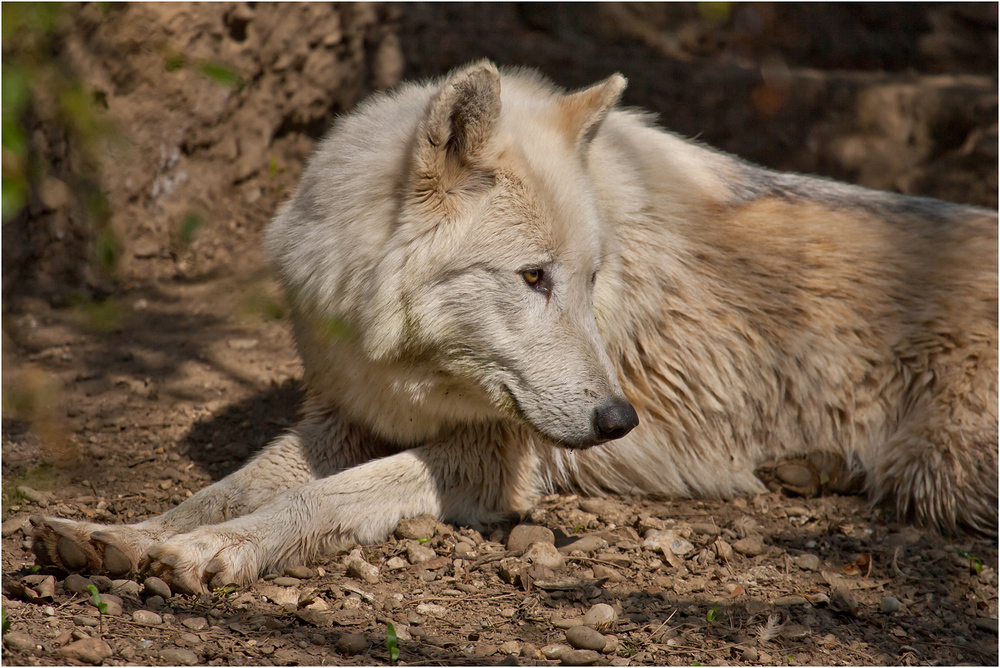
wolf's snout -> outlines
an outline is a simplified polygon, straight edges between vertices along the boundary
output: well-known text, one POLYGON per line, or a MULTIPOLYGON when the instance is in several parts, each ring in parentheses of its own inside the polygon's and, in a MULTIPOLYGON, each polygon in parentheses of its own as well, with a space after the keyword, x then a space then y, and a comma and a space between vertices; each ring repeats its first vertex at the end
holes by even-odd
POLYGON ((612 440, 620 438, 629 433, 639 422, 638 417, 633 407, 628 401, 621 399, 615 399, 595 409, 594 421, 595 431, 602 440, 612 440))

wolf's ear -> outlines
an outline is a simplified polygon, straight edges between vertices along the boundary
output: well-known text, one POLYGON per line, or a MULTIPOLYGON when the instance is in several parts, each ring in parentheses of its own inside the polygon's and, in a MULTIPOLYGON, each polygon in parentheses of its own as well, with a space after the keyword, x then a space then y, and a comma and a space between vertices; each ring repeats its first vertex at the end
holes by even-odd
POLYGON ((448 156, 454 156, 463 161, 475 158, 488 142, 495 130, 500 114, 500 75, 494 63, 483 60, 456 71, 432 98, 419 130, 417 150, 419 159, 432 171, 428 176, 441 169, 448 156))
POLYGON ((601 123, 609 111, 620 98, 627 85, 627 80, 620 74, 616 73, 607 79, 583 90, 563 96, 559 102, 560 120, 568 139, 574 144, 584 148, 592 141, 601 123))

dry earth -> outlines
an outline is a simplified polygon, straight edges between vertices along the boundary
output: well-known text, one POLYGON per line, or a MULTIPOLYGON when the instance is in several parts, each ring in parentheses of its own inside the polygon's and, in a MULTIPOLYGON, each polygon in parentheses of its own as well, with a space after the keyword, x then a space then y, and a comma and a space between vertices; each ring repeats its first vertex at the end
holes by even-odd
MULTIPOLYGON (((787 482, 768 495, 725 502, 553 497, 544 499, 520 527, 496 526, 485 532, 424 521, 405 523, 393 538, 242 589, 197 597, 171 595, 154 580, 87 579, 33 567, 26 518, 39 513, 113 523, 156 514, 239 467, 249 455, 294 422, 301 372, 277 293, 258 248, 262 227, 296 182, 304 160, 333 115, 405 76, 435 75, 476 56, 541 67, 565 86, 583 85, 619 69, 631 80, 627 102, 658 110, 665 126, 776 168, 816 172, 865 185, 997 206, 997 5, 740 5, 714 17, 691 6, 440 5, 170 5, 69 6, 44 51, 94 95, 103 132, 85 136, 61 115, 42 78, 23 118, 35 167, 29 205, 3 228, 3 609, 11 627, 4 635, 4 664, 285 665, 388 664, 387 623, 394 625, 401 664, 775 665, 997 665, 997 541, 965 536, 952 539, 906 525, 855 496, 798 496, 823 488, 808 469, 783 470, 787 482), (114 239, 115 261, 109 268, 93 258, 103 233, 114 239), (573 626, 589 611, 602 637, 573 626), (88 583, 102 591, 103 615, 91 604, 88 583), (524 549, 532 539, 557 547, 524 549), (566 643, 594 649, 567 654, 566 643)), ((4 67, 23 56, 27 38, 4 35, 4 67)))

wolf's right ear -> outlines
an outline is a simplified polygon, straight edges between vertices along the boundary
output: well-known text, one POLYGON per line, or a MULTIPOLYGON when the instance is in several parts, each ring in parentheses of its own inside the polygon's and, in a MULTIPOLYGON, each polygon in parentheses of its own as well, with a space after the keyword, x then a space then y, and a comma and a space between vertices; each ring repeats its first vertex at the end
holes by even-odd
POLYGON ((449 78, 431 100, 424 118, 418 129, 417 146, 417 158, 422 168, 417 172, 426 177, 440 177, 445 172, 445 164, 449 157, 456 157, 462 162, 473 160, 479 155, 495 131, 500 115, 500 75, 494 63, 483 60, 460 69, 449 78))
POLYGON ((562 125, 567 137, 573 144, 585 149, 593 139, 606 115, 619 100, 627 85, 626 77, 616 73, 607 79, 580 91, 563 96, 559 101, 559 107, 562 125))

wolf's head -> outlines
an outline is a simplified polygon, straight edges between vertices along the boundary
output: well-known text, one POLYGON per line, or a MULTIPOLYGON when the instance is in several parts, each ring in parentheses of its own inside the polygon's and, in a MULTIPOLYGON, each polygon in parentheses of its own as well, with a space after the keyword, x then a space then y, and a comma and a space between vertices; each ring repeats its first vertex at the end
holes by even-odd
POLYGON ((595 291, 600 289, 602 270, 614 253, 614 235, 601 218, 587 168, 588 152, 600 125, 626 85, 620 74, 583 91, 565 95, 529 73, 500 74, 492 63, 482 62, 463 68, 433 86, 407 88, 363 106, 354 116, 342 119, 317 153, 294 200, 283 210, 269 232, 269 249, 298 307, 296 334, 306 366, 308 388, 390 437, 418 440, 455 421, 496 418, 498 414, 525 421, 542 434, 566 446, 582 448, 626 435, 639 421, 623 393, 595 322, 595 291), (339 335, 322 337, 331 321, 339 335))

